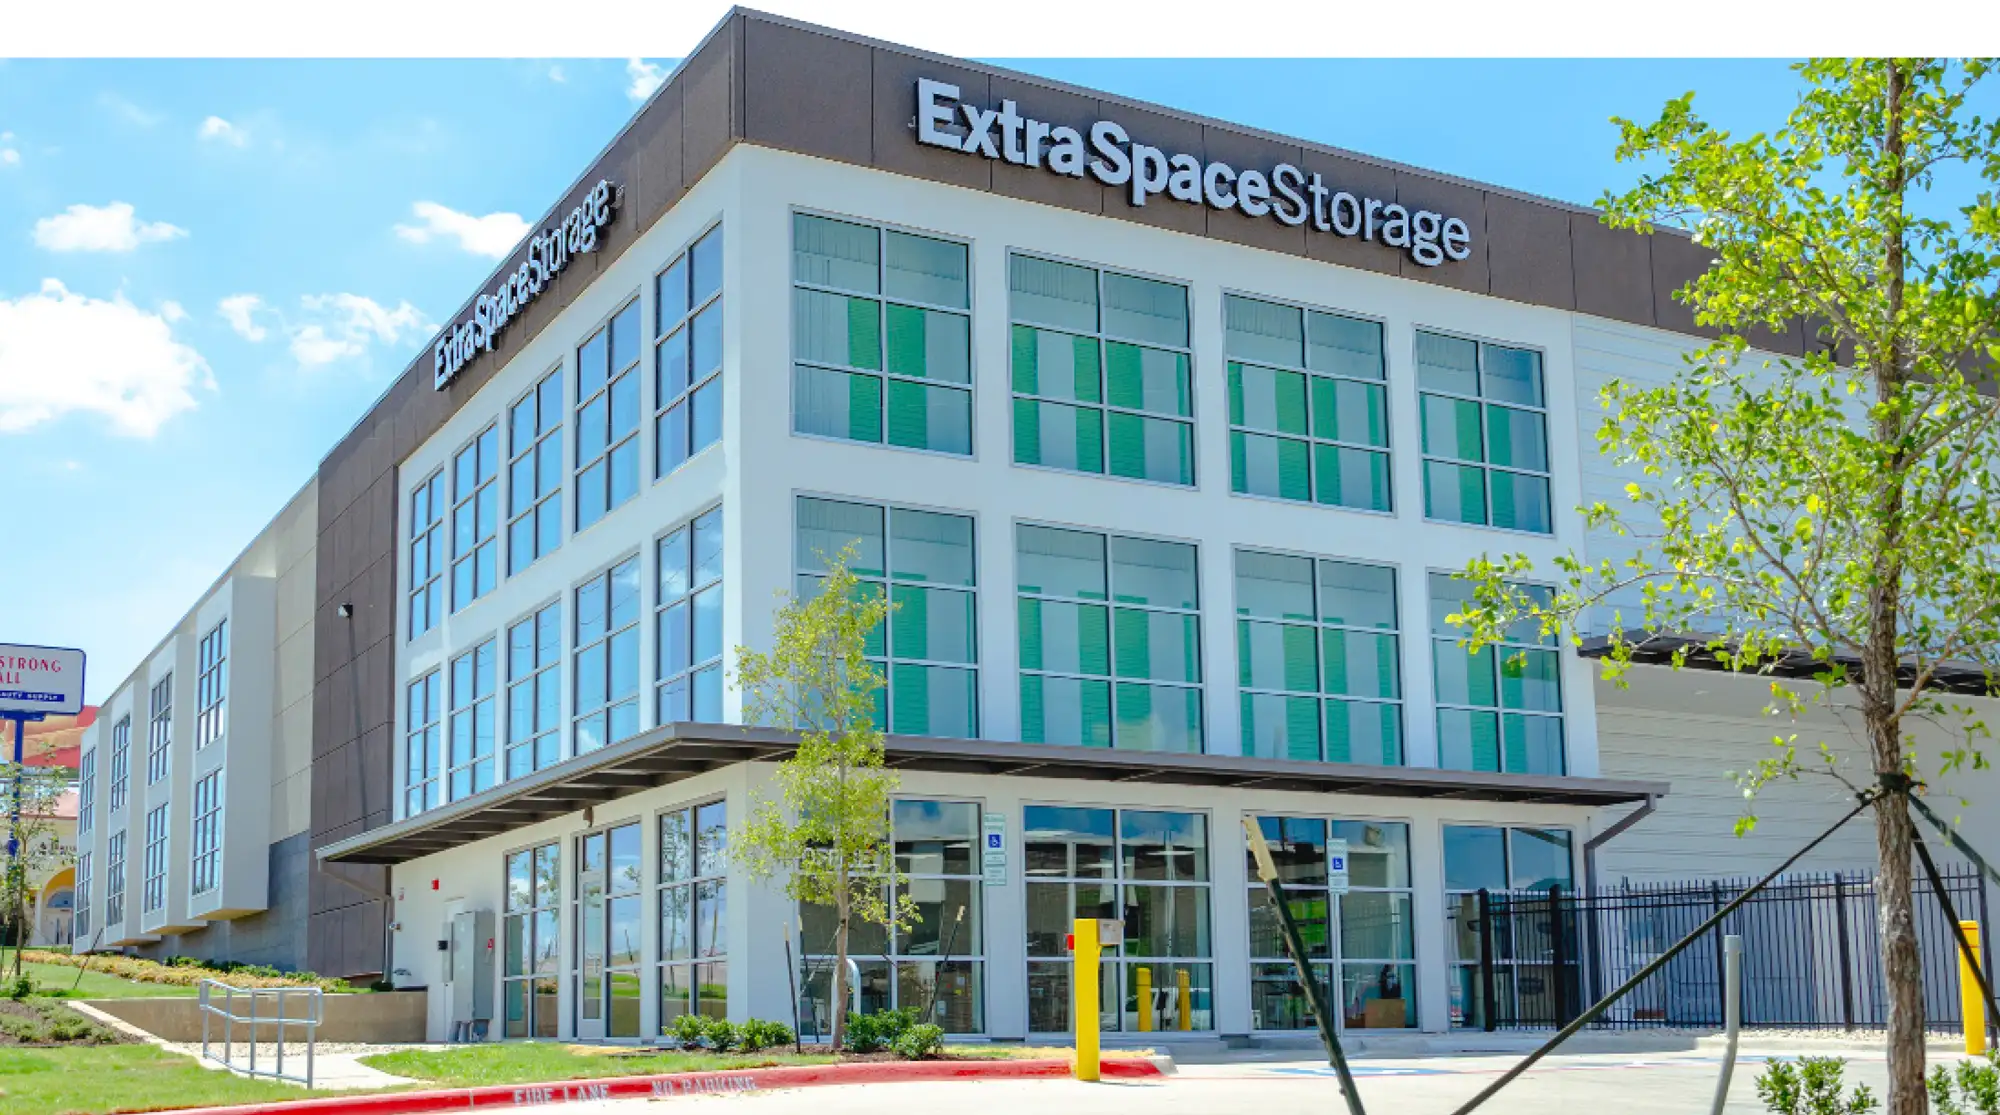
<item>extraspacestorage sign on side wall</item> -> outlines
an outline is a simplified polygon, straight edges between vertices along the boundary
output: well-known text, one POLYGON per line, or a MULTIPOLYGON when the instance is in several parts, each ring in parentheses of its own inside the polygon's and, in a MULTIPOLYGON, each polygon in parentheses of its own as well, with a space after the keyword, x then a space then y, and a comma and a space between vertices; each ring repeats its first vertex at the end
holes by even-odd
POLYGON ((1234 167, 1138 142, 1115 120, 1100 120, 1091 125, 1087 138, 1076 129, 1022 116, 1013 100, 1003 100, 997 110, 964 103, 957 85, 921 78, 916 83, 918 142, 1077 178, 1093 177, 1107 186, 1126 186, 1131 205, 1142 207, 1157 198, 1239 212, 1254 218, 1270 217, 1288 226, 1309 225, 1319 231, 1402 249, 1418 264, 1429 268, 1471 257, 1471 230, 1464 219, 1425 210, 1410 211, 1400 204, 1342 190, 1286 162, 1267 169, 1234 167))

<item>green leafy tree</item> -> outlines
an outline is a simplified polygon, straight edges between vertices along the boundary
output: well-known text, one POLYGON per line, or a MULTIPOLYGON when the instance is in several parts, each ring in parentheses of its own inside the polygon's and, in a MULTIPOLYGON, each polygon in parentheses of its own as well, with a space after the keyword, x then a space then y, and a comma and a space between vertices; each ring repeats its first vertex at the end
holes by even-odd
POLYGON ((848 568, 857 550, 852 543, 830 559, 819 593, 808 598, 786 595, 777 614, 773 646, 768 655, 738 646, 736 682, 748 699, 745 719, 798 732, 798 750, 774 772, 781 799, 760 799, 731 847, 733 856, 757 879, 783 875, 788 899, 828 907, 834 916, 832 992, 833 1044, 838 1049, 845 1038, 849 933, 855 919, 894 931, 908 927, 917 915, 894 864, 890 825, 891 798, 900 781, 885 765, 882 734, 876 722, 877 694, 886 687, 882 675, 865 657, 870 634, 881 629, 893 607, 880 593, 868 591, 848 568))
POLYGON ((56 829, 56 808, 59 798, 68 790, 68 769, 17 763, 0 760, 0 810, 15 810, 15 792, 19 789, 18 818, 1 840, 11 839, 11 844, 0 844, 0 848, 13 848, 0 877, 0 908, 17 945, 12 957, 15 977, 21 976, 21 947, 33 933, 31 908, 38 889, 51 875, 74 862, 74 849, 60 843, 56 829))
MULTIPOLYGON (((1774 709, 1795 716, 1818 704, 1858 723, 1874 783, 1888 790, 1873 809, 1880 882, 1880 944, 1888 995, 1889 1115, 1923 1112, 1923 995, 1911 895, 1912 821, 1901 788, 1916 775, 1920 723, 1945 735, 1938 772, 1986 764, 1979 746, 1990 734, 1976 711, 1941 684, 1940 670, 1971 670, 1991 687, 2000 633, 2000 414, 1991 391, 2000 317, 1994 282, 2000 271, 2000 126, 1974 115, 1970 101, 1989 63, 1866 58, 1802 63, 1803 95, 1782 129, 1740 139, 1701 120, 1688 93, 1648 125, 1622 120, 1618 159, 1664 162, 1627 192, 1602 199, 1606 222, 1627 228, 1682 227, 1713 257, 1708 270, 1675 295, 1720 334, 1665 386, 1608 385, 1599 449, 1636 474, 1625 505, 1582 508, 1587 525, 1625 535, 1629 558, 1559 559, 1563 590, 1539 600, 1512 583, 1532 567, 1520 554, 1469 563, 1475 602, 1456 618, 1476 648, 1518 621, 1577 636, 1610 611, 1608 677, 1620 683, 1639 646, 1672 635, 1673 666, 1704 653, 1732 671, 1768 675, 1778 659, 1812 665, 1811 683, 1770 684, 1774 709), (1753 358, 1745 337, 1755 330, 1809 330, 1804 358, 1753 358)), ((1824 740, 1802 759, 1794 735, 1743 777, 1747 797, 1772 778, 1841 772, 1824 740)))

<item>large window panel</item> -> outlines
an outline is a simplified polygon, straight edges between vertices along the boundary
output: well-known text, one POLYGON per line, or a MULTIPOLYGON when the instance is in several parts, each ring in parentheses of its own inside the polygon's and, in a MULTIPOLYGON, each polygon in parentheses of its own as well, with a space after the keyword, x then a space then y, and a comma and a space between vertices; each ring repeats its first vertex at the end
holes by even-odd
POLYGON ((1246 550, 1235 554, 1239 703, 1245 755, 1399 766, 1404 762, 1400 668, 1401 646, 1396 607, 1396 573, 1391 567, 1246 550))
POLYGON ((665 476, 721 438, 723 341, 722 264, 723 233, 720 227, 710 230, 656 277, 655 362, 655 479, 665 476))
MULTIPOLYGON (((1285 885, 1287 901, 1327 1001, 1341 1011, 1341 1025, 1347 1029, 1403 1029, 1417 1026, 1408 825, 1402 823, 1262 815, 1256 819, 1285 885), (1334 839, 1345 843, 1349 888, 1343 895, 1330 892, 1328 861, 1334 839)), ((1267 889, 1258 879, 1255 860, 1246 856, 1249 877, 1250 977, 1253 1028, 1261 1030, 1313 1029, 1317 1024, 1289 957, 1267 889)))
POLYGON ((1017 603, 1023 740, 1163 751, 1200 752, 1204 733, 1196 552, 1192 545, 1027 525, 1017 528, 1017 603), (1117 608, 1077 600, 1117 600, 1117 608))
POLYGON ((553 603, 511 625, 508 630, 507 665, 507 739, 504 776, 510 780, 552 765, 562 759, 561 706, 561 604, 553 603))
POLYGON ((1417 366, 1421 408, 1426 516, 1430 519, 1547 534, 1554 532, 1542 359, 1535 351, 1421 331, 1417 335, 1417 366))
POLYGON ((655 548, 658 583, 655 624, 656 722, 662 724, 686 721, 717 723, 723 718, 722 644, 723 560, 722 512, 719 507, 695 518, 692 522, 660 539, 655 548))
POLYGON ((1019 463, 1187 486, 1194 485, 1194 435, 1186 289, 1180 285, 1015 254, 1010 256, 1011 380, 1013 389, 1014 460, 1019 463))
POLYGON ((879 699, 888 732, 970 739, 978 733, 976 556, 973 520, 966 516, 882 505, 801 497, 798 502, 795 553, 796 585, 801 594, 818 593, 828 561, 852 544, 855 556, 848 568, 859 578, 861 592, 887 595, 896 608, 866 650, 888 685, 879 699))
POLYGON ((641 353, 639 301, 635 299, 577 348, 576 463, 576 529, 583 530, 637 494, 639 478, 639 443, 638 439, 640 379, 637 369, 641 353))
POLYGON ((972 453, 969 251, 965 245, 880 227, 805 214, 793 214, 793 429, 800 433, 962 455, 972 453))
MULTIPOLYGON (((1480 891, 1542 891, 1573 886, 1572 836, 1567 830, 1518 827, 1446 825, 1443 830, 1448 958, 1450 962, 1450 1022, 1454 1027, 1481 1028, 1488 1019, 1487 982, 1481 971, 1480 891)), ((1555 986, 1581 987, 1581 974, 1577 969, 1580 950, 1572 941, 1566 971, 1558 974, 1545 926, 1538 942, 1496 933, 1493 944, 1491 988, 1502 1020, 1520 1017, 1519 1001, 1547 996, 1555 986)))
POLYGON ((444 603, 445 537, 444 529, 446 492, 444 471, 440 469, 417 485, 410 496, 409 551, 408 637, 415 638, 436 626, 442 616, 444 603))
POLYGON ((574 610, 573 695, 575 714, 572 727, 572 754, 580 755, 636 734, 639 729, 639 560, 635 556, 594 577, 576 590, 574 610))
POLYGON ((455 612, 494 589, 498 579, 499 432, 497 425, 489 426, 456 454, 453 465, 451 608, 455 612))
POLYGON ((565 466, 563 450, 564 422, 563 379, 560 369, 547 374, 536 386, 514 402, 509 410, 508 573, 517 573, 561 545, 564 526, 562 507, 565 466))
MULTIPOLYGON (((1471 652, 1461 645, 1462 633, 1446 619, 1472 606, 1471 584, 1450 575, 1433 573, 1429 578, 1433 662, 1441 766, 1447 769, 1560 775, 1567 771, 1560 652, 1555 635, 1545 635, 1532 624, 1517 625, 1499 642, 1471 652)), ((1534 597, 1547 600, 1550 591, 1542 586, 1514 585, 1534 597)))
POLYGON ((450 677, 449 764, 447 786, 448 800, 457 800, 493 787, 496 777, 496 730, 494 701, 497 647, 495 640, 491 639, 452 659, 450 677))
POLYGON ((1233 294, 1225 295, 1224 310, 1231 433, 1232 490, 1245 494, 1387 512, 1392 506, 1385 367, 1379 323, 1233 294))
POLYGON ((557 979, 559 958, 560 862, 559 844, 551 843, 505 856, 506 892, 502 931, 502 1038, 555 1038, 559 1024, 557 979))

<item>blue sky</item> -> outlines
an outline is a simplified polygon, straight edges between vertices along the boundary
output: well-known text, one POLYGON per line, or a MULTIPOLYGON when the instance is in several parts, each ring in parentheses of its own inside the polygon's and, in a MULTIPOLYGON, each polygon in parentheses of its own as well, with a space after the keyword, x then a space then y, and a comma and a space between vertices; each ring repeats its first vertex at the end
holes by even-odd
MULTIPOLYGON (((10 520, 0 547, 0 641, 82 646, 91 656, 91 700, 102 699, 281 506, 488 271, 518 233, 628 120, 642 93, 672 62, 593 61, 16 61, 0 63, 0 455, 10 520)), ((1647 116, 1688 88, 1711 119, 1746 130, 1776 125, 1796 99, 1795 77, 1780 62, 999 60, 1023 70, 1568 201, 1588 202, 1634 174, 1612 162, 1614 114, 1647 116)))

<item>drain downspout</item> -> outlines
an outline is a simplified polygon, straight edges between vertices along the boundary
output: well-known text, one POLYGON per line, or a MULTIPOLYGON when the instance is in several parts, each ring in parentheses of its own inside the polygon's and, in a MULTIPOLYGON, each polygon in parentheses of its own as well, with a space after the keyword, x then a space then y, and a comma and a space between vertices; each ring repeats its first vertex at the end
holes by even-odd
POLYGON ((1595 897, 1598 892, 1597 852, 1599 847, 1622 833, 1655 811, 1657 796, 1648 795, 1640 806, 1633 812, 1586 841, 1583 848, 1586 896, 1595 897))

